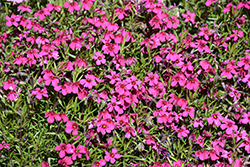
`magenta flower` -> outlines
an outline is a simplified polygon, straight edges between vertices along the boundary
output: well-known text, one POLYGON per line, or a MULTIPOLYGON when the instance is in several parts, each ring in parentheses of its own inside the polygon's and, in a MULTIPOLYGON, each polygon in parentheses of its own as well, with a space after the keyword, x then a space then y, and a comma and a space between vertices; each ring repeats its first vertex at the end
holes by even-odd
POLYGON ((195 154, 195 155, 199 157, 199 159, 203 161, 209 158, 209 151, 205 150, 198 150, 200 151, 196 151, 195 154))
POLYGON ((198 48, 198 51, 202 53, 203 51, 204 49, 206 53, 210 53, 211 52, 208 46, 206 44, 208 43, 206 41, 201 39, 197 39, 196 42, 197 40, 196 44, 196 48, 198 48))
POLYGON ((120 106, 121 102, 117 101, 115 97, 113 98, 112 98, 110 103, 108 103, 108 111, 111 112, 114 110, 117 112, 119 113, 117 114, 123 114, 123 110, 118 106, 119 104, 120 106))
POLYGON ((114 159, 118 159, 122 157, 121 156, 120 154, 115 154, 117 153, 117 149, 113 148, 112 149, 111 153, 110 153, 106 151, 105 150, 106 156, 104 157, 106 161, 110 161, 113 165, 114 164, 116 160, 114 159))
POLYGON ((73 162, 71 158, 67 156, 62 159, 58 161, 58 165, 59 164, 63 167, 69 167, 67 166, 73 164, 73 162))
POLYGON ((16 28, 18 25, 17 21, 18 22, 19 22, 22 16, 12 14, 11 17, 7 16, 5 18, 8 22, 5 24, 9 27, 10 27, 12 23, 16 28))
POLYGON ((118 17, 121 21, 124 17, 125 16, 127 16, 127 14, 126 14, 124 9, 120 7, 116 7, 118 8, 115 8, 115 15, 118 15, 118 17))
POLYGON ((0 150, 2 150, 4 148, 10 149, 10 148, 9 144, 4 141, 2 141, 2 143, 0 145, 0 150))
POLYGON ((80 10, 80 6, 79 6, 78 2, 74 1, 72 3, 68 2, 65 2, 64 5, 65 8, 69 7, 68 10, 70 13, 74 11, 74 10, 79 11, 80 10))
POLYGON ((230 38, 234 37, 234 41, 237 41, 239 39, 237 38, 242 38, 244 34, 243 31, 233 30, 232 30, 234 34, 232 34, 231 33, 230 38))
POLYGON ((188 9, 187 14, 182 14, 182 15, 185 19, 184 23, 185 22, 189 22, 189 21, 193 23, 191 24, 195 24, 195 19, 193 18, 197 15, 193 12, 191 15, 191 13, 188 9))
POLYGON ((56 12, 60 12, 60 11, 62 7, 61 6, 49 3, 48 5, 47 3, 47 8, 49 11, 50 12, 54 10, 58 11, 56 12))
POLYGON ((121 74, 116 74, 116 71, 110 71, 111 75, 105 75, 107 76, 105 77, 110 79, 110 82, 112 85, 115 84, 116 81, 121 81, 120 77, 119 79, 120 75, 121 74))
POLYGON ((71 42, 69 46, 73 51, 76 47, 76 49, 81 49, 82 47, 82 43, 80 39, 78 38, 74 38, 71 42))
POLYGON ((80 82, 83 86, 84 84, 84 87, 86 87, 90 89, 98 84, 96 83, 95 79, 97 78, 93 75, 90 75, 89 74, 85 75, 85 77, 87 79, 81 79, 80 82))
POLYGON ((114 124, 111 120, 110 124, 107 120, 109 119, 102 120, 104 119, 99 120, 96 124, 97 126, 97 131, 98 133, 101 132, 103 136, 104 134, 105 136, 106 131, 107 133, 111 133, 111 132, 114 128, 114 124))
POLYGON ((240 120, 241 123, 246 124, 250 124, 250 112, 246 113, 243 113, 243 117, 242 115, 243 119, 240 120))
POLYGON ((170 30, 171 28, 176 29, 178 27, 179 21, 177 18, 177 16, 172 16, 168 18, 167 21, 167 26, 170 30))
POLYGON ((197 139, 196 138, 196 143, 200 145, 202 147, 204 147, 203 143, 204 145, 204 141, 203 138, 199 135, 197 139))
POLYGON ((110 56, 114 57, 115 55, 116 54, 117 54, 120 48, 119 49, 119 45, 110 43, 107 43, 103 45, 102 50, 103 50, 105 54, 110 54, 110 56))
POLYGON ((184 86, 186 82, 186 77, 181 73, 179 72, 177 73, 176 74, 172 76, 171 81, 171 86, 173 87, 177 85, 178 82, 180 86, 184 86))
POLYGON ((26 5, 27 4, 21 6, 17 6, 19 7, 17 8, 23 12, 27 11, 28 12, 30 13, 31 11, 31 7, 26 5))
POLYGON ((233 129, 235 133, 236 132, 238 128, 237 124, 236 126, 235 123, 235 122, 229 119, 225 119, 222 121, 226 124, 221 124, 221 126, 220 126, 222 130, 226 129, 226 133, 229 135, 232 135, 233 133, 233 129))
POLYGON ((184 112, 182 113, 184 117, 187 117, 188 115, 193 118, 194 118, 194 113, 195 111, 193 107, 185 107, 184 110, 184 112))
POLYGON ((177 134, 178 138, 184 137, 187 137, 189 133, 189 130, 186 129, 188 128, 182 125, 180 129, 177 129, 178 136, 177 134))
POLYGON ((8 93, 7 100, 11 100, 12 101, 16 100, 19 96, 17 93, 12 90, 8 93))
POLYGON ((98 161, 96 161, 93 165, 93 167, 99 167, 107 165, 106 164, 105 160, 101 159, 98 161))
POLYGON ((126 125, 124 131, 125 133, 126 131, 125 138, 130 138, 132 133, 133 136, 136 136, 134 128, 133 128, 127 124, 126 125))
POLYGON ((39 15, 39 19, 42 21, 43 21, 46 15, 50 15, 50 13, 48 9, 46 8, 44 8, 40 10, 34 14, 34 17, 38 17, 39 15))
POLYGON ((49 167, 49 163, 47 162, 42 162, 42 167, 49 167))
POLYGON ((78 134, 78 131, 77 130, 79 129, 78 124, 73 121, 68 121, 66 124, 66 128, 65 129, 66 133, 71 133, 71 131, 73 136, 74 136, 78 134))
POLYGON ((60 146, 56 146, 55 149, 55 151, 60 151, 59 154, 60 159, 61 158, 65 157, 65 152, 69 154, 72 154, 73 152, 72 145, 70 144, 60 143, 60 146))
POLYGON ((157 108, 161 108, 163 112, 164 111, 165 113, 166 110, 170 110, 168 111, 172 110, 173 105, 169 102, 166 100, 160 99, 156 104, 156 106, 157 108))
POLYGON ((61 119, 60 115, 56 113, 53 111, 49 111, 47 112, 46 113, 44 118, 47 118, 47 122, 49 123, 53 123, 55 118, 57 121, 61 121, 61 119))
POLYGON ((217 146, 215 147, 210 150, 209 149, 209 154, 212 161, 215 161, 219 159, 220 149, 220 148, 221 147, 217 146))
POLYGON ((209 35, 211 35, 211 33, 209 29, 207 28, 209 27, 204 27, 200 28, 201 31, 197 34, 200 36, 205 36, 203 37, 207 40, 209 40, 209 35))
POLYGON ((250 65, 250 55, 248 54, 246 54, 246 56, 239 59, 240 61, 237 62, 237 65, 240 67, 244 66, 244 69, 247 70, 249 69, 250 65))
POLYGON ((36 95, 36 98, 41 100, 42 99, 42 95, 43 96, 48 98, 49 97, 47 93, 47 88, 45 88, 41 90, 40 88, 36 88, 36 89, 32 91, 32 95, 36 95))
POLYGON ((14 82, 15 78, 12 78, 8 79, 9 80, 3 82, 4 86, 3 85, 4 90, 9 90, 7 89, 12 90, 16 90, 16 86, 14 82))
POLYGON ((206 6, 210 6, 212 3, 213 2, 214 3, 218 0, 207 0, 205 4, 206 6))
POLYGON ((163 22, 162 23, 162 18, 158 17, 161 15, 155 15, 149 22, 149 23, 151 26, 152 27, 154 28, 152 29, 161 29, 161 26, 163 22))
POLYGON ((106 60, 104 55, 99 52, 96 52, 95 55, 92 56, 92 58, 96 60, 96 65, 106 64, 106 60))
POLYGON ((198 79, 197 78, 193 78, 189 80, 188 79, 186 86, 187 89, 192 90, 197 90, 199 87, 200 83, 198 79))
POLYGON ((218 112, 214 114, 213 112, 212 116, 207 119, 208 123, 209 125, 210 123, 210 125, 214 123, 217 127, 221 125, 221 124, 220 120, 221 121, 224 119, 219 112, 218 112))
POLYGON ((82 8, 82 9, 89 10, 89 8, 94 4, 92 3, 96 0, 81 0, 81 3, 83 3, 82 8))
POLYGON ((77 156, 79 159, 82 157, 82 154, 86 154, 87 160, 90 158, 88 156, 89 152, 86 147, 85 147, 81 145, 80 145, 76 148, 75 149, 75 145, 71 145, 73 146, 73 151, 72 160, 76 160, 77 156))

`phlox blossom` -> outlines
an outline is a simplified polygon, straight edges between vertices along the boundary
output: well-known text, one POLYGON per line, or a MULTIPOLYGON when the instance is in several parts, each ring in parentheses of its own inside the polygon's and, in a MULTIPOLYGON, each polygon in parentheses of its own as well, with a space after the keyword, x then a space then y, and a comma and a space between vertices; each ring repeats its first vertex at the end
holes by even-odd
POLYGON ((68 10, 70 13, 74 11, 74 10, 79 11, 80 9, 80 7, 77 1, 72 1, 74 2, 69 3, 71 2, 65 2, 64 5, 65 8, 69 7, 68 10))
POLYGON ((49 97, 47 93, 47 88, 45 88, 41 90, 40 88, 36 88, 36 89, 32 91, 32 95, 36 95, 36 98, 41 100, 42 99, 42 95, 43 96, 48 98, 49 97))
POLYGON ((100 52, 96 52, 95 55, 92 56, 92 58, 96 60, 96 65, 106 64, 106 62, 105 55, 101 54, 100 52))
POLYGON ((191 24, 195 24, 195 19, 193 18, 197 15, 193 12, 192 14, 188 9, 187 14, 182 14, 182 15, 185 19, 184 23, 185 21, 185 23, 190 21, 191 22, 193 23, 191 24))
POLYGON ((184 137, 187 137, 189 133, 189 130, 186 129, 188 128, 182 125, 180 129, 177 129, 178 136, 177 134, 178 138, 184 137))
POLYGON ((73 164, 73 162, 71 158, 67 156, 62 159, 58 161, 58 165, 59 164, 64 167, 69 167, 67 166, 73 164))
POLYGON ((98 161, 96 161, 93 165, 93 167, 99 167, 107 165, 106 164, 105 160, 101 159, 98 161))
POLYGON ((44 118, 47 118, 47 122, 49 123, 53 123, 55 118, 57 121, 61 121, 61 119, 60 115, 56 113, 53 111, 49 111, 47 112, 46 113, 44 118))
POLYGON ((22 16, 18 15, 16 15, 12 14, 11 17, 7 16, 5 18, 8 22, 5 24, 9 27, 10 27, 12 23, 16 28, 18 25, 17 21, 18 22, 19 22, 22 16))
POLYGON ((60 151, 59 154, 60 159, 61 158, 65 157, 65 152, 67 152, 69 154, 73 153, 72 145, 70 144, 60 143, 60 146, 56 146, 55 149, 55 151, 60 151))
POLYGON ((110 153, 106 151, 104 152, 106 153, 105 157, 104 157, 106 161, 110 161, 113 165, 114 164, 116 160, 114 159, 118 159, 122 157, 121 156, 120 154, 115 154, 117 153, 117 149, 113 148, 112 149, 111 153, 110 153))
POLYGON ((66 124, 66 128, 65 129, 66 133, 71 133, 71 131, 73 136, 74 136, 78 134, 78 131, 77 130, 79 129, 78 124, 73 121, 68 121, 66 124))

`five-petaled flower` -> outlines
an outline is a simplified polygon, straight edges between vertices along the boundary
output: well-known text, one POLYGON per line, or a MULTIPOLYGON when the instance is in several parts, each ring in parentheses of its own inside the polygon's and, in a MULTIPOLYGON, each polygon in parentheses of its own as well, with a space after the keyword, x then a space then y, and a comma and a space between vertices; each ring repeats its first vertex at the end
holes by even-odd
POLYGON ((104 157, 106 161, 110 161, 113 165, 114 164, 116 160, 114 159, 118 159, 122 157, 121 156, 120 154, 115 154, 117 153, 117 149, 113 148, 112 149, 111 153, 110 153, 106 151, 105 150, 106 156, 104 157))

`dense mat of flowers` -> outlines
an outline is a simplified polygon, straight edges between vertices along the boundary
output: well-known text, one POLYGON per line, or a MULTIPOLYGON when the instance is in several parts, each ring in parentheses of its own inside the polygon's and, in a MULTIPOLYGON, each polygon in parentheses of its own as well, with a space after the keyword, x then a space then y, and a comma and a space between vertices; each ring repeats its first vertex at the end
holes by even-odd
POLYGON ((207 1, 190 0, 177 2, 154 0, 112 0, 106 1, 97 0, 59 1, 47 0, 42 2, 7 0, 2 6, 7 14, 4 21, 7 27, 7 32, 0 32, 0 154, 0 166, 72 166, 128 166, 174 167, 188 166, 241 167, 249 165, 250 143, 250 113, 249 109, 250 99, 250 50, 249 39, 250 1, 205 0, 207 1))

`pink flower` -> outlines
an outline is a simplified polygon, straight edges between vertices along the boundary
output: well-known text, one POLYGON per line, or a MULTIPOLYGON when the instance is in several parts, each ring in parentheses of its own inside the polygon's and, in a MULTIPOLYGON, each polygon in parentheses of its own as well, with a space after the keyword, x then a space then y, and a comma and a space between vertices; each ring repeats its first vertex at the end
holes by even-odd
POLYGON ((250 55, 248 54, 246 54, 246 56, 239 59, 240 61, 237 62, 237 65, 240 67, 244 66, 244 69, 247 70, 249 69, 250 65, 250 55))
POLYGON ((80 145, 76 148, 75 149, 75 145, 71 145, 73 146, 73 151, 72 160, 76 160, 77 156, 79 159, 82 157, 82 154, 86 154, 86 159, 89 160, 89 155, 88 157, 89 153, 89 152, 86 147, 85 147, 81 145, 80 145))
POLYGON ((184 109, 183 116, 186 117, 189 115, 190 117, 194 118, 194 113, 195 111, 193 107, 185 107, 184 109))
POLYGON ((206 41, 201 39, 197 39, 196 48, 198 48, 198 51, 202 53, 204 49, 206 53, 210 53, 210 50, 208 46, 206 44, 208 43, 206 41))
POLYGON ((177 134, 178 138, 184 137, 187 137, 189 133, 189 129, 188 131, 186 127, 182 125, 180 129, 177 129, 178 136, 177 134))
POLYGON ((42 167, 49 167, 49 163, 47 162, 42 162, 42 167))
POLYGON ((191 15, 191 13, 188 9, 187 14, 182 14, 182 15, 185 19, 184 23, 185 22, 191 21, 193 25, 194 23, 195 25, 195 19, 193 18, 197 15, 193 12, 191 15))
POLYGON ((55 118, 57 121, 61 121, 61 117, 58 115, 60 114, 58 114, 53 111, 50 111, 46 112, 44 119, 45 118, 47 118, 47 122, 49 123, 53 123, 55 118))
POLYGON ((96 83, 95 79, 97 78, 93 75, 90 75, 89 74, 85 75, 85 77, 87 79, 81 79, 80 82, 83 86, 84 84, 84 87, 86 87, 90 89, 98 84, 96 83))
POLYGON ((203 146, 204 142, 203 138, 199 135, 197 139, 196 138, 197 145, 198 143, 201 147, 205 147, 203 146))
POLYGON ((162 23, 162 18, 158 17, 161 15, 155 15, 149 22, 149 23, 153 28, 154 29, 161 29, 162 24, 163 22, 162 23))
POLYGON ((31 11, 31 7, 26 5, 27 4, 21 6, 17 6, 19 7, 17 8, 23 12, 27 11, 28 12, 30 13, 31 11))
POLYGON ((170 30, 171 28, 176 29, 178 27, 179 21, 177 18, 177 16, 172 16, 168 18, 167 21, 167 26, 170 30))
POLYGON ((215 161, 219 159, 220 150, 219 152, 220 147, 219 146, 215 146, 217 147, 210 149, 212 150, 209 150, 210 157, 212 161, 215 161))
POLYGON ((107 165, 106 164, 105 160, 101 159, 98 161, 96 161, 93 165, 93 167, 99 167, 107 165))
POLYGON ((250 74, 248 74, 246 75, 245 76, 242 80, 242 82, 246 83, 247 82, 249 88, 250 86, 250 74))
POLYGON ((41 100, 42 99, 42 95, 43 96, 48 98, 49 97, 47 93, 47 89, 45 88, 41 90, 40 88, 36 88, 36 89, 32 91, 32 95, 36 95, 36 98, 41 100))
POLYGON ((209 35, 211 35, 211 33, 209 29, 207 28, 209 27, 204 27, 200 28, 201 31, 197 34, 200 36, 205 36, 203 37, 207 40, 209 40, 209 35))
POLYGON ((77 130, 79 129, 78 124, 73 121, 68 121, 66 125, 65 131, 67 132, 65 133, 71 133, 71 131, 73 136, 74 136, 78 134, 78 131, 77 130))
POLYGON ((60 146, 56 146, 55 149, 55 151, 60 151, 59 154, 60 159, 61 158, 65 157, 65 152, 69 153, 67 154, 72 154, 73 152, 72 145, 70 144, 60 143, 60 146))
POLYGON ((0 150, 4 148, 10 149, 10 148, 9 144, 4 141, 2 141, 2 143, 0 145, 0 150))
POLYGON ((74 1, 72 3, 68 2, 65 2, 64 5, 65 8, 69 7, 68 10, 69 12, 73 12, 74 10, 79 11, 80 10, 80 6, 79 6, 78 2, 74 1))
POLYGON ((103 50, 105 54, 110 54, 110 56, 114 57, 115 55, 116 54, 117 54, 120 48, 119 45, 110 43, 106 42, 108 43, 106 43, 102 46, 102 50, 103 50))
POLYGON ((38 17, 39 15, 39 19, 42 21, 43 21, 46 15, 50 15, 50 13, 48 9, 46 8, 44 8, 40 10, 34 14, 34 17, 38 17))
POLYGON ((208 123, 209 125, 210 123, 210 125, 214 123, 218 128, 221 124, 220 120, 221 121, 224 119, 219 112, 216 113, 214 114, 213 112, 212 116, 207 119, 208 123))
POLYGON ((186 77, 181 73, 179 72, 177 73, 176 74, 172 76, 171 81, 171 86, 173 87, 177 85, 178 82, 180 86, 184 86, 186 82, 186 77))
POLYGON ((9 27, 10 27, 12 23, 16 28, 18 25, 17 21, 18 22, 19 22, 22 16, 12 14, 11 17, 7 16, 5 18, 8 22, 5 24, 9 27))
POLYGON ((173 105, 169 102, 165 100, 161 99, 156 103, 156 107, 159 108, 163 109, 161 110, 165 112, 168 108, 169 111, 172 110, 173 105))
POLYGON ((97 131, 98 133, 101 132, 103 136, 104 134, 105 136, 106 131, 108 133, 112 133, 110 132, 114 129, 114 125, 112 121, 110 123, 106 121, 109 119, 102 120, 104 119, 100 120, 96 123, 97 127, 97 131))
POLYGON ((116 81, 121 81, 120 77, 119 79, 120 75, 115 73, 117 72, 115 71, 108 71, 112 74, 110 75, 106 75, 106 78, 109 78, 111 81, 110 82, 112 85, 115 84, 116 81))
POLYGON ((213 1, 214 4, 217 0, 207 0, 205 4, 206 6, 210 6, 212 1, 213 1))
POLYGON ((224 150, 222 155, 221 156, 221 157, 229 159, 228 160, 230 165, 231 164, 233 163, 233 160, 231 156, 232 156, 232 151, 229 151, 229 152, 225 150, 224 150))
POLYGON ((232 30, 234 34, 231 34, 230 36, 231 38, 234 37, 234 41, 237 41, 239 36, 239 38, 242 38, 244 34, 243 31, 233 30, 232 30))
POLYGON ((111 101, 111 103, 108 103, 108 111, 111 112, 114 110, 117 112, 119 113, 117 114, 122 114, 123 112, 123 111, 118 105, 122 104, 120 103, 122 102, 118 102, 117 103, 116 98, 112 98, 111 101))
POLYGON ((60 11, 62 7, 61 6, 49 3, 48 5, 47 3, 47 8, 49 11, 50 12, 54 10, 58 11, 56 12, 60 12, 60 11))
POLYGON ((221 71, 223 71, 221 74, 221 76, 224 76, 228 79, 234 78, 233 77, 232 73, 233 74, 237 74, 237 73, 234 69, 230 68, 225 68, 227 69, 222 68, 221 71))
POLYGON ((156 84, 158 84, 159 80, 159 75, 157 73, 153 74, 153 72, 151 72, 146 75, 149 75, 145 77, 145 82, 148 82, 149 80, 149 85, 152 86, 156 84))
POLYGON ((15 101, 13 100, 15 100, 20 96, 12 90, 8 93, 7 100, 15 101))
POLYGON ((9 90, 7 89, 12 90, 16 90, 16 86, 14 82, 15 78, 12 78, 8 79, 9 80, 3 82, 4 86, 3 85, 4 90, 9 90))
POLYGON ((202 129, 204 126, 203 120, 202 122, 200 119, 195 119, 194 121, 190 121, 193 123, 193 127, 196 128, 198 128, 200 126, 202 129))
POLYGON ((136 136, 134 128, 133 128, 127 124, 126 125, 124 131, 124 132, 128 132, 125 134, 125 138, 130 138, 132 133, 133 136, 136 136))
POLYGON ((82 44, 80 39, 79 38, 75 38, 74 36, 74 38, 71 42, 69 46, 73 51, 76 47, 76 49, 81 49, 82 48, 82 44))
POLYGON ((81 0, 82 4, 83 2, 82 9, 89 10, 89 8, 94 4, 92 3, 96 0, 81 0))
POLYGON ((235 122, 229 119, 225 119, 222 121, 226 124, 221 124, 221 126, 220 126, 222 130, 226 129, 226 133, 229 135, 232 135, 233 133, 233 129, 235 133, 236 132, 238 128, 237 124, 236 126, 235 123, 235 122))
POLYGON ((126 14, 124 9, 120 7, 116 7, 118 8, 115 8, 115 15, 118 15, 118 17, 121 21, 124 17, 125 16, 127 16, 127 14, 126 14))
POLYGON ((198 79, 197 78, 193 78, 189 80, 188 79, 186 86, 187 89, 192 90, 197 90, 199 87, 200 83, 198 79))
POLYGON ((110 153, 106 151, 105 150, 106 156, 104 157, 106 161, 110 161, 113 165, 114 164, 116 160, 114 159, 118 159, 122 157, 121 156, 120 154, 115 154, 117 153, 117 149, 113 148, 112 149, 111 153, 110 153))
POLYGON ((240 120, 241 123, 246 124, 250 124, 250 112, 246 113, 243 113, 243 117, 242 115, 243 119, 240 120))
POLYGON ((67 166, 73 164, 73 162, 71 158, 67 156, 62 159, 58 161, 58 165, 59 164, 64 167, 69 167, 67 166))
POLYGON ((106 64, 106 60, 104 55, 99 52, 96 52, 95 55, 92 56, 93 59, 96 59, 96 65, 106 64))

